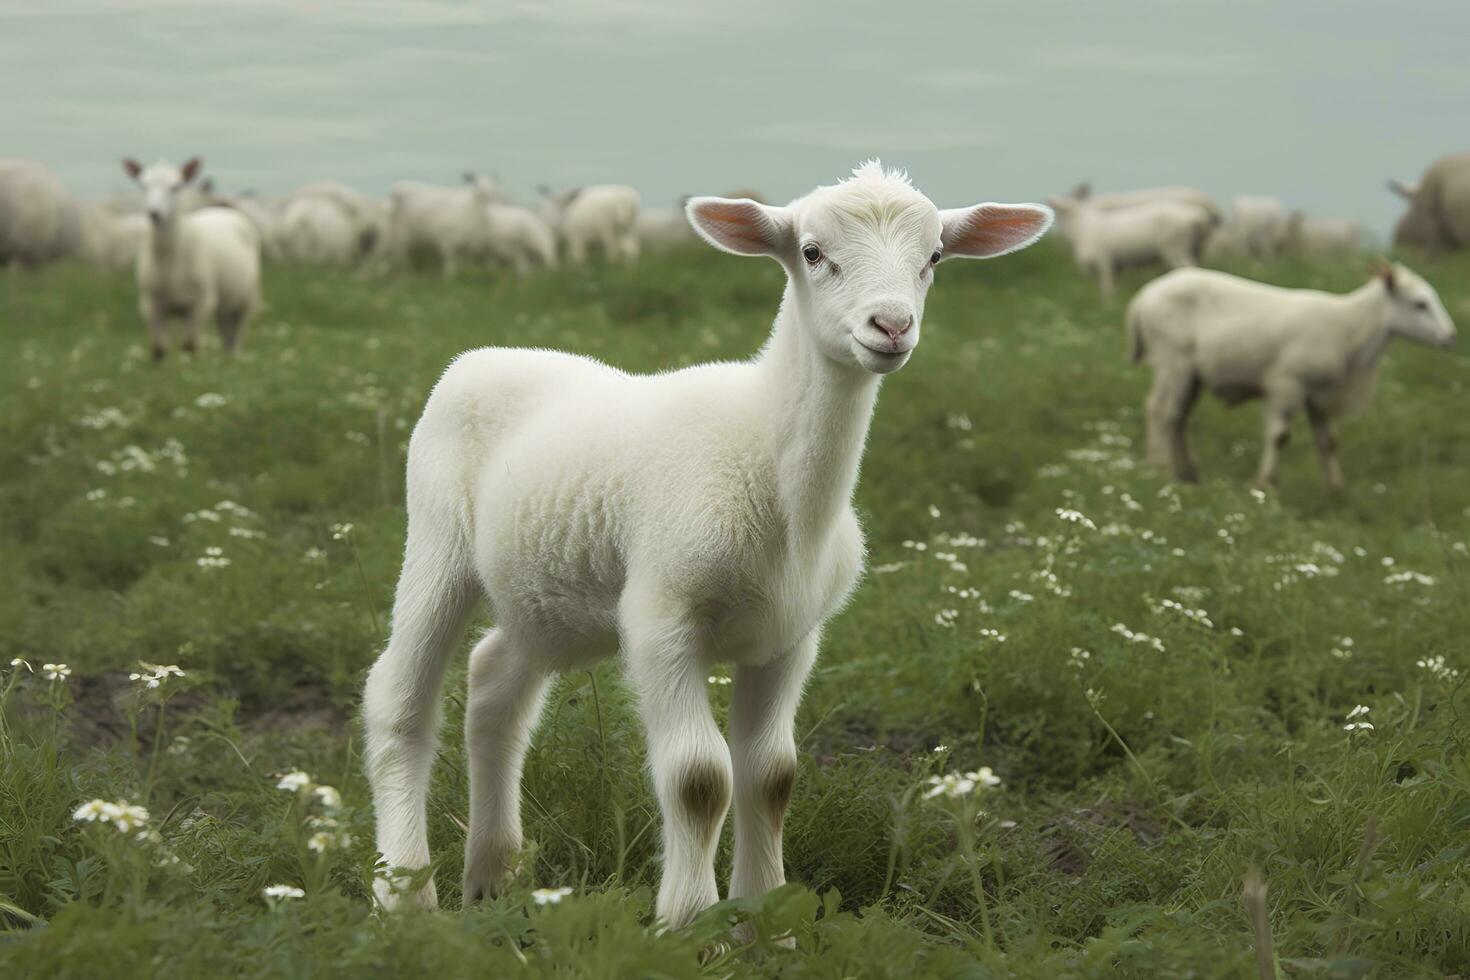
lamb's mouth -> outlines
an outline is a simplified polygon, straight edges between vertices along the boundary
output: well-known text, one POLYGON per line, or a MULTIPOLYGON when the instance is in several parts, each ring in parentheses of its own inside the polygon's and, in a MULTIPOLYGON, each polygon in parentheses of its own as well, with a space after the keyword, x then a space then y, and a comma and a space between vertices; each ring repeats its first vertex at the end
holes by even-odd
POLYGON ((854 335, 853 340, 862 347, 871 353, 883 358, 896 358, 905 356, 911 353, 913 348, 901 350, 883 350, 870 346, 854 335))

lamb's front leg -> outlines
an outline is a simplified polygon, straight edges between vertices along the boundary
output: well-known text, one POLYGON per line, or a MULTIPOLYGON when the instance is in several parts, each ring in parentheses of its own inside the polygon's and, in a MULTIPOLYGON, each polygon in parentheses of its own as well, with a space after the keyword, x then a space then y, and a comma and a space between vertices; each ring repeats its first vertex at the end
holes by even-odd
POLYGON ((728 896, 738 898, 760 896, 785 882, 782 849, 782 827, 797 775, 794 721, 803 686, 817 655, 818 631, 814 631, 789 653, 766 665, 738 667, 735 675, 730 720, 730 736, 735 778, 734 862, 728 896))
POLYGON ((664 865, 656 905, 657 916, 676 929, 719 900, 714 868, 715 854, 731 794, 732 775, 729 751, 713 718, 708 699, 707 668, 683 625, 641 610, 629 616, 625 602, 624 644, 628 675, 634 686, 647 737, 649 765, 663 818, 664 865))

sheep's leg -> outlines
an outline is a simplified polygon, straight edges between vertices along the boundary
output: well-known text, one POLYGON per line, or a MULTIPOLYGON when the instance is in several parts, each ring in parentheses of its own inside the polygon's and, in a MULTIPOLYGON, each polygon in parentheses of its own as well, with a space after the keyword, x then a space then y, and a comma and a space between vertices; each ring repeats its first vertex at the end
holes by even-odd
POLYGON ((466 725, 470 791, 469 828, 464 865, 463 900, 466 905, 495 893, 499 880, 510 870, 522 843, 520 808, 520 784, 524 761, 540 710, 548 678, 523 651, 515 649, 504 628, 489 630, 470 654, 466 725))
POLYGON ((155 362, 162 361, 166 354, 167 325, 166 318, 158 305, 145 297, 140 303, 140 314, 146 325, 152 357, 155 362))
POLYGON ((1188 450, 1185 434, 1188 416, 1198 397, 1200 385, 1198 378, 1191 372, 1156 369, 1155 377, 1146 402, 1146 441, 1148 463, 1167 471, 1180 482, 1195 482, 1198 478, 1197 471, 1188 450))
POLYGON ((640 245, 636 233, 631 231, 623 236, 621 253, 624 260, 628 265, 636 264, 640 256, 640 245))
POLYGON ((1341 491, 1344 487, 1344 479, 1338 462, 1336 438, 1331 418, 1323 411, 1308 401, 1306 405, 1307 414, 1313 429, 1317 448, 1326 481, 1331 489, 1341 491))
POLYGON ((791 653, 769 664, 738 667, 735 677, 730 718, 730 736, 735 782, 734 827, 734 862, 729 891, 730 898, 758 897, 785 882, 782 852, 782 826, 797 774, 794 720, 805 680, 816 657, 819 635, 815 632, 803 640, 791 653))
POLYGON ((1096 268, 1098 273, 1100 291, 1103 297, 1110 297, 1114 294, 1115 288, 1114 266, 1110 257, 1098 261, 1096 268))
POLYGON ((719 899, 714 869, 715 854, 732 791, 731 755, 716 725, 709 705, 705 666, 687 629, 675 619, 625 599, 622 618, 628 675, 637 694, 639 711, 646 731, 649 764, 663 819, 663 869, 656 905, 656 914, 673 928, 680 928, 719 899))
MULTIPOLYGON (((377 849, 390 868, 421 869, 430 864, 426 808, 432 765, 436 750, 440 691, 449 656, 460 638, 472 603, 471 573, 462 548, 439 515, 418 515, 410 500, 410 524, 404 562, 395 599, 390 642, 369 673, 364 692, 365 758, 377 817, 377 849), (415 525, 426 517, 434 518, 426 529, 415 525)), ((433 880, 407 898, 399 894, 402 879, 393 880, 375 880, 375 893, 382 906, 391 909, 408 900, 432 908, 437 901, 433 880)))
POLYGON ((185 335, 182 345, 182 349, 191 354, 197 353, 203 324, 214 316, 216 303, 209 298, 195 304, 190 308, 185 320, 185 335))
POLYGON ((586 261, 587 247, 586 242, 579 236, 570 236, 567 241, 568 258, 571 264, 576 265, 581 265, 586 261))
POLYGON ((456 278, 459 270, 460 260, 457 249, 452 246, 443 249, 441 253, 443 279, 447 281, 456 278))
POLYGON ((238 350, 248 316, 248 311, 244 309, 235 309, 227 312, 221 311, 217 318, 217 325, 226 353, 233 355, 238 350))
POLYGON ((1283 400, 1267 398, 1264 411, 1264 446, 1256 483, 1259 488, 1266 489, 1276 485, 1281 449, 1289 442, 1290 427, 1295 406, 1283 400))

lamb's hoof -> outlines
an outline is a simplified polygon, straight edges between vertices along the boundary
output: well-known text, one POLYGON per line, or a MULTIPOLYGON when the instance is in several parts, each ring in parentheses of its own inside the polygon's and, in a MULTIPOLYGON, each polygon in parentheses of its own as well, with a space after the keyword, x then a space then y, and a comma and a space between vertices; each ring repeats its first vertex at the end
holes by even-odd
POLYGON ((379 877, 374 882, 374 893, 378 906, 388 913, 404 911, 415 907, 430 910, 437 908, 437 895, 434 883, 431 879, 425 886, 417 891, 410 891, 411 883, 410 878, 405 875, 390 877, 379 877))

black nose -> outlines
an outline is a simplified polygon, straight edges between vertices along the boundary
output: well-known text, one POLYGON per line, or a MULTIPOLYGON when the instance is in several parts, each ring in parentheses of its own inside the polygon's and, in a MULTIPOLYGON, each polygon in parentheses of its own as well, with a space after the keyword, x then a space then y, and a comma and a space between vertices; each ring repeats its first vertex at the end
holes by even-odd
POLYGON ((163 218, 162 213, 156 210, 148 210, 148 216, 151 222, 156 225, 161 223, 163 218))

